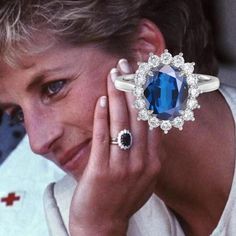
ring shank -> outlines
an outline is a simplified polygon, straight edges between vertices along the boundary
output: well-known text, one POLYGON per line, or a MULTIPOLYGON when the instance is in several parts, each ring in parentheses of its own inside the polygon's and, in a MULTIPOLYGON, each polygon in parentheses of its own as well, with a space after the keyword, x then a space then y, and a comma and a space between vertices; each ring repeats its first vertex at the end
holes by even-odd
MULTIPOLYGON (((199 89, 201 93, 211 92, 216 90, 219 88, 220 84, 220 82, 218 78, 214 76, 208 75, 199 74, 195 74, 193 75, 197 75, 199 79, 198 84, 199 89)), ((126 75, 118 76, 114 83, 116 88, 117 89, 126 92, 130 92, 134 91, 135 87, 134 78, 135 78, 135 74, 128 74, 130 75, 126 75)))
MULTIPOLYGON (((116 88, 117 89, 121 91, 127 92, 131 92, 134 91, 135 87, 134 81, 131 81, 125 80, 125 77, 126 75, 122 76, 118 76, 115 81, 114 84, 116 88)), ((133 74, 132 74, 133 76, 135 75, 133 74)))
POLYGON ((118 145, 118 139, 116 138, 111 138, 110 144, 117 145, 118 145))
POLYGON ((214 76, 209 75, 197 74, 199 79, 198 84, 199 89, 201 92, 202 93, 211 92, 216 90, 219 89, 220 85, 220 82, 218 78, 214 76))

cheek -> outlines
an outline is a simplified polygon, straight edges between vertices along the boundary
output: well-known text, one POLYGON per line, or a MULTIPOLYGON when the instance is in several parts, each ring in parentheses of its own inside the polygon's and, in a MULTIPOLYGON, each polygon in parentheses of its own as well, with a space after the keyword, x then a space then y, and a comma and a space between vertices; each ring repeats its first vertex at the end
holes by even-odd
POLYGON ((67 96, 66 101, 67 99, 67 104, 65 105, 65 109, 63 110, 62 111, 68 117, 67 120, 70 120, 74 125, 83 127, 84 129, 86 126, 86 130, 92 130, 93 124, 93 120, 95 107, 98 100, 100 96, 102 96, 106 94, 106 85, 105 81, 97 83, 97 80, 95 80, 91 83, 87 83, 83 85, 81 83, 79 87, 74 87, 71 91, 67 96))

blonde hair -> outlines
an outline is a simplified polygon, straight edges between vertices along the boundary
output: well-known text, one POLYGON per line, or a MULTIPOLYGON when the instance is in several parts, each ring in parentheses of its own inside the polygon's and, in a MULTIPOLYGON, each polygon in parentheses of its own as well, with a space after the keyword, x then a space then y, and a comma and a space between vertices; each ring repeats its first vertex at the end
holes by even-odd
POLYGON ((132 47, 137 31, 138 24, 141 18, 146 18, 156 23, 163 34, 166 42, 167 48, 174 54, 183 52, 187 61, 196 61, 196 71, 203 73, 208 73, 215 74, 217 70, 212 37, 209 25, 204 16, 201 1, 197 0, 99 0, 2 0, 0 3, 0 56, 7 62, 14 62, 23 53, 32 53, 41 51, 57 42, 61 42, 77 46, 89 43, 94 43, 98 45, 107 52, 131 59, 132 57, 132 47), (45 37, 50 37, 50 45, 43 44, 45 37))
MULTIPOLYGON (((41 0, 14 0, 12 1, 4 1, 0 6, 0 54, 7 62, 11 62, 15 60, 17 56, 23 53, 30 53, 45 50, 45 46, 49 47, 52 45, 43 45, 37 37, 51 37, 50 43, 52 44, 58 41, 63 41, 70 44, 76 45, 95 42, 100 43, 110 40, 118 42, 122 37, 122 42, 135 31, 139 17, 139 11, 140 7, 146 0, 116 1, 86 0, 73 1, 65 0, 53 0, 49 1, 41 0)), ((115 50, 109 46, 110 53, 113 49, 117 53, 123 53, 123 46, 115 50)))

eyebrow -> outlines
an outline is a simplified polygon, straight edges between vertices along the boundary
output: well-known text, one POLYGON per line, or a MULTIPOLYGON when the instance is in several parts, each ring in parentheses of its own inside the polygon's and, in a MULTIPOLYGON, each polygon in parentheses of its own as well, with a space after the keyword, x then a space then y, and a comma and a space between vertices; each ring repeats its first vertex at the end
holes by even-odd
MULTIPOLYGON (((62 66, 57 67, 50 69, 44 69, 38 72, 34 75, 32 80, 26 85, 26 91, 30 91, 31 90, 39 84, 43 82, 48 75, 48 74, 57 72, 57 73, 64 70, 64 68, 68 68, 69 66, 65 64, 62 66)), ((5 110, 9 108, 18 106, 18 104, 6 102, 7 103, 3 102, 0 101, 0 109, 5 110)))
POLYGON ((48 74, 62 71, 65 68, 61 67, 55 67, 57 68, 49 69, 45 69, 40 71, 34 75, 32 81, 31 80, 27 86, 26 85, 26 90, 29 91, 37 85, 42 83, 48 75, 48 74))

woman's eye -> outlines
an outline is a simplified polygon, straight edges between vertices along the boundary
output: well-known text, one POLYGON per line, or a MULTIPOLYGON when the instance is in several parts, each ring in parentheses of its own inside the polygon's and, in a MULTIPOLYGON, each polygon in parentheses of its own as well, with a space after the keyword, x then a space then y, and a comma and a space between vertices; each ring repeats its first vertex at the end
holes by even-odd
POLYGON ((47 96, 51 96, 55 95, 60 92, 60 91, 64 86, 66 82, 66 80, 57 80, 59 81, 54 81, 49 83, 44 86, 43 87, 43 94, 46 94, 47 96))
POLYGON ((16 108, 11 112, 10 117, 10 123, 11 125, 15 125, 21 123, 25 122, 24 121, 24 115, 22 109, 19 107, 16 108))

